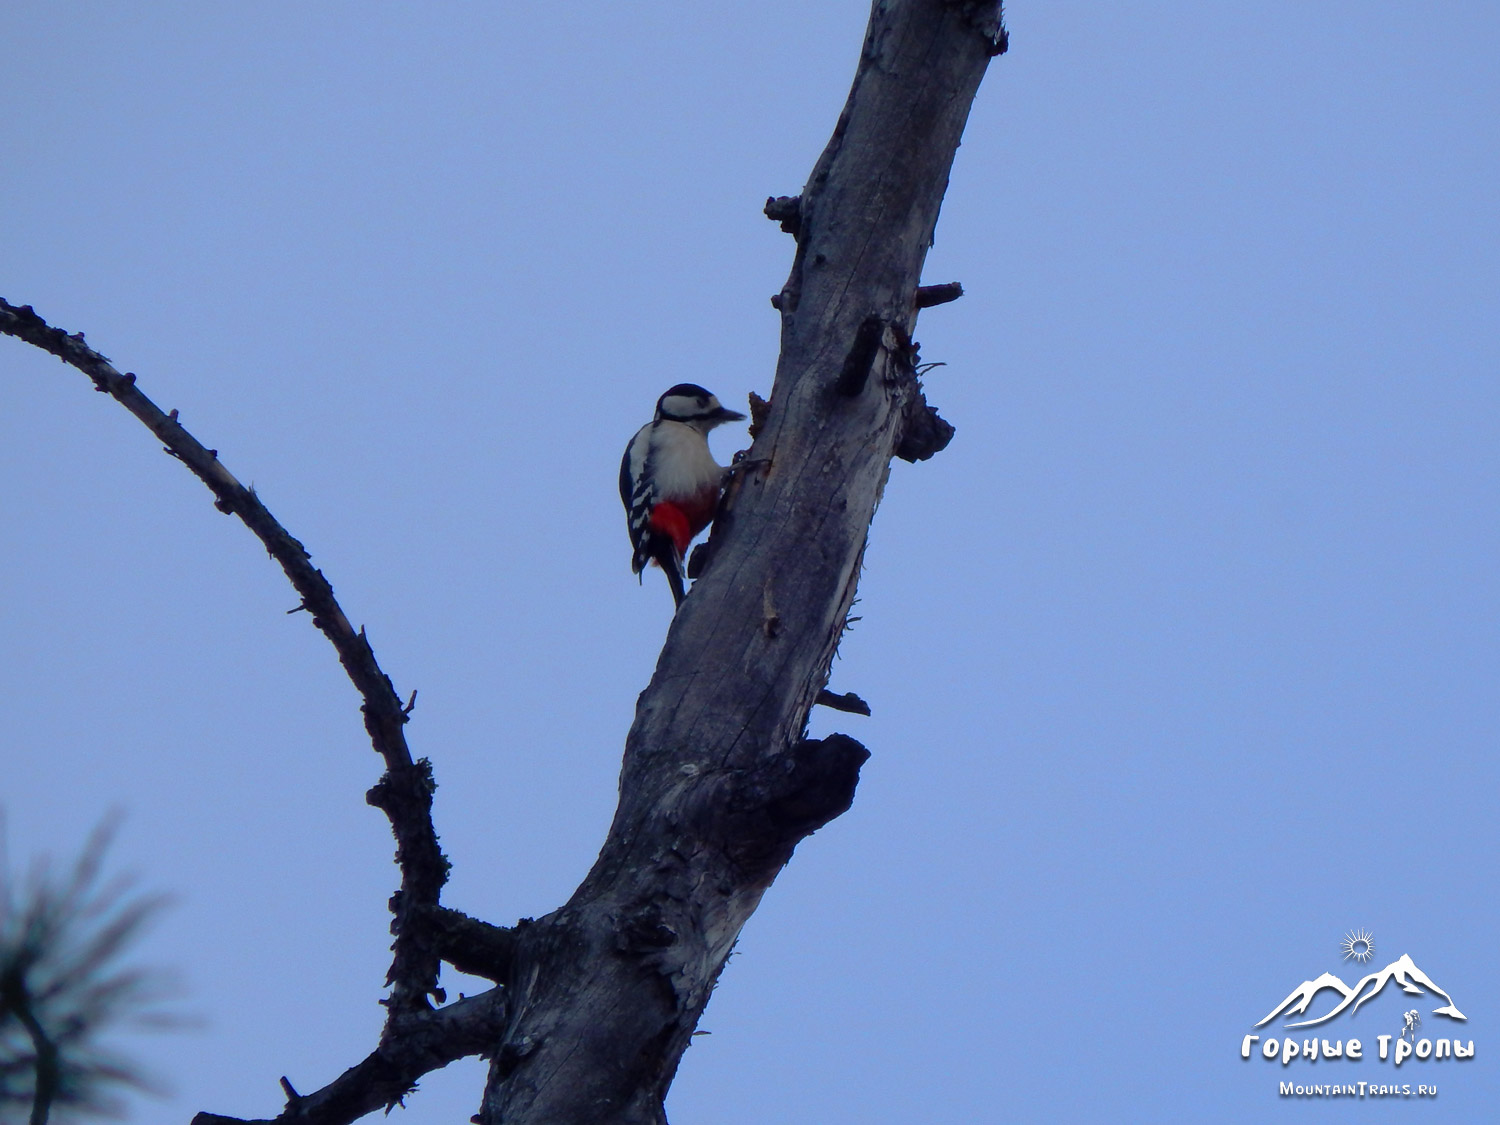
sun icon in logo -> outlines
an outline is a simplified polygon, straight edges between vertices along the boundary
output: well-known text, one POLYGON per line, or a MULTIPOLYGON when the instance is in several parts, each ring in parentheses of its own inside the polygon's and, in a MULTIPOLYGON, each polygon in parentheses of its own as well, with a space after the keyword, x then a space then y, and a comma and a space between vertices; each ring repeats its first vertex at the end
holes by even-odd
POLYGON ((1351 930, 1345 937, 1340 946, 1345 959, 1354 959, 1362 963, 1369 961, 1374 954, 1375 950, 1372 936, 1368 930, 1351 930))

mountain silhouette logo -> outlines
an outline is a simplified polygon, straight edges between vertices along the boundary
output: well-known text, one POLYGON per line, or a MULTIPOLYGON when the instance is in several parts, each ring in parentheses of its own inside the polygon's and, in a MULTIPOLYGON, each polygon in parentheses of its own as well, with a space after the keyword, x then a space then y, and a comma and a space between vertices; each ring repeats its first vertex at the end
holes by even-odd
POLYGON ((1347 1009, 1352 1012, 1394 982, 1408 995, 1424 995, 1424 988, 1447 1002, 1431 1013, 1464 1022, 1467 1018, 1456 1008, 1450 995, 1440 987, 1415 964, 1409 955, 1404 954, 1387 966, 1364 977, 1351 987, 1336 975, 1326 972, 1315 979, 1303 982, 1255 1026, 1260 1028, 1281 1015, 1297 1016, 1305 1014, 1317 994, 1328 988, 1338 993, 1343 998, 1327 1013, 1312 1019, 1283 1024, 1287 1028, 1313 1026, 1332 1019, 1347 1009))

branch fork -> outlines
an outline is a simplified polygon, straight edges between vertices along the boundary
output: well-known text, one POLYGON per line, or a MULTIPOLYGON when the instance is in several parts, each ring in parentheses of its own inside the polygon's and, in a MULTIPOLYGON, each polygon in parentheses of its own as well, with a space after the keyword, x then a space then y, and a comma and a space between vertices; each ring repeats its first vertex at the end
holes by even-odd
MULTIPOLYGON (((877 0, 850 95, 832 136, 799 196, 768 199, 765 212, 797 240, 792 270, 777 297, 783 343, 771 400, 752 408, 752 458, 773 460, 775 471, 734 475, 732 501, 709 538, 713 561, 673 619, 653 680, 641 696, 625 749, 617 814, 594 866, 563 908, 512 929, 488 925, 439 904, 448 869, 430 817, 435 786, 429 761, 413 759, 404 734, 416 694, 404 703, 304 549, 222 462, 82 339, 48 326, 31 308, 0 302, 0 330, 59 356, 126 407, 211 490, 216 507, 240 517, 276 559, 360 694, 365 727, 386 768, 366 797, 390 819, 402 881, 391 899, 393 941, 385 1024, 375 1051, 320 1090, 301 1096, 288 1080, 280 1124, 340 1125, 401 1102, 422 1075, 468 1054, 491 1058, 478 1125, 590 1122, 594 1125, 666 1125, 662 1099, 739 932, 798 843, 849 808, 868 750, 846 734, 806 740, 807 714, 815 702, 858 713, 864 701, 822 689, 853 603, 870 525, 894 457, 921 461, 944 447, 954 433, 923 398, 912 334, 918 310, 955 299, 962 287, 918 285, 958 141, 989 58, 1006 47, 998 0, 877 0), (497 983, 479 995, 445 1003, 438 975, 443 962, 497 983)), ((193 1125, 250 1125, 241 1119, 202 1113, 193 1125)))

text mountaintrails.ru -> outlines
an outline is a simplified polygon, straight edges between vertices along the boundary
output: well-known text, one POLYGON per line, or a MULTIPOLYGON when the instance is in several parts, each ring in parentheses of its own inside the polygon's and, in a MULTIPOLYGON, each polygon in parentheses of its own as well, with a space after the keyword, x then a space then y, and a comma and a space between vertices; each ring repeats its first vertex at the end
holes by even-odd
POLYGON ((1362 1082, 1348 1084, 1314 1085, 1303 1085, 1281 1080, 1278 1093, 1283 1097, 1297 1096, 1308 1097, 1409 1097, 1414 1094, 1420 1097, 1437 1097, 1438 1091, 1435 1085, 1419 1085, 1414 1089, 1410 1084, 1388 1085, 1362 1082))

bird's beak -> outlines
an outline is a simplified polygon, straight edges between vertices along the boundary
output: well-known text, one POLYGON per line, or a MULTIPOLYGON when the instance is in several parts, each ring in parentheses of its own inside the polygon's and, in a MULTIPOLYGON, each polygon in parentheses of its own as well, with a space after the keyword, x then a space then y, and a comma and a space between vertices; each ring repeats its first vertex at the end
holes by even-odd
POLYGON ((716 423, 724 423, 744 420, 746 415, 721 406, 718 410, 712 417, 716 423))

